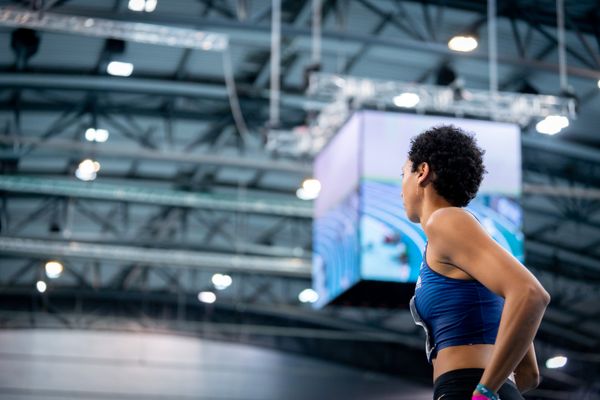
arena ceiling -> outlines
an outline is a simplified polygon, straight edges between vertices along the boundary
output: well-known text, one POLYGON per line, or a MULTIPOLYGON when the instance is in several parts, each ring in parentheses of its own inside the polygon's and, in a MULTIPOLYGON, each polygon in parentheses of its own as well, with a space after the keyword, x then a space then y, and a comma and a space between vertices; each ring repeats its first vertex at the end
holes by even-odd
MULTIPOLYGON (((230 58, 240 104, 249 135, 241 134, 231 112, 222 53, 127 42, 121 57, 135 66, 132 76, 125 78, 106 75, 106 62, 116 55, 106 39, 38 30, 39 46, 35 52, 26 39, 15 41, 12 28, 0 25, 0 158, 1 162, 0 319, 4 327, 43 326, 122 328, 126 321, 154 330, 174 329, 227 340, 247 341, 345 362, 428 381, 420 333, 405 310, 355 309, 334 308, 318 312, 298 303, 297 294, 310 285, 311 241, 311 205, 294 197, 297 186, 310 172, 309 157, 285 157, 265 148, 269 99, 271 10, 269 1, 161 0, 153 13, 131 12, 126 1, 49 0, 45 1, 0 1, 0 6, 122 21, 141 22, 225 33, 230 38, 230 58), (208 287, 213 272, 229 272, 234 283, 213 306, 199 305, 195 294, 208 287), (66 266, 65 276, 51 283, 44 296, 38 295, 34 287, 48 254, 60 255, 66 266), (98 160, 102 167, 93 185, 73 179, 78 163, 88 156, 98 160), (111 131, 107 143, 87 144, 83 135, 91 125, 111 131)), ((551 292, 553 300, 539 334, 539 356, 567 353, 572 361, 566 373, 543 369, 544 381, 532 398, 567 398, 568 393, 598 393, 600 330, 600 137, 597 130, 600 105, 600 5, 595 1, 566 2, 568 82, 577 101, 578 117, 557 137, 541 137, 532 124, 523 127, 524 209, 527 265, 551 292)), ((414 82, 432 82, 442 65, 451 65, 468 89, 488 88, 486 7, 478 1, 425 1, 323 0, 321 70, 363 77, 414 82), (468 31, 480 35, 479 48, 471 54, 452 53, 445 44, 455 34, 468 31)), ((560 95, 554 1, 498 1, 499 89, 509 91, 534 90, 541 94, 560 95)), ((282 82, 280 130, 307 125, 320 105, 306 96, 306 69, 311 63, 311 2, 282 1, 282 82)))

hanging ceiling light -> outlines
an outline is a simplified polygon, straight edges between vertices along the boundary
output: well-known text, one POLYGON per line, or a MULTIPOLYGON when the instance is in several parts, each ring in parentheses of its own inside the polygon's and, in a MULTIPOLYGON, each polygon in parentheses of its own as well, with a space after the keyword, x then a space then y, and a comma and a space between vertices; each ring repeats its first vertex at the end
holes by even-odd
POLYGON ((299 295, 298 298, 300 302, 305 303, 314 303, 319 300, 319 296, 317 292, 310 288, 306 288, 308 289, 304 289, 299 295))
POLYGON ((567 357, 563 356, 556 356, 551 358, 546 361, 546 367, 550 369, 562 368, 566 365, 568 360, 567 357))
POLYGON ((81 180, 86 181, 92 181, 97 177, 97 173, 100 169, 100 163, 96 161, 89 159, 84 159, 79 165, 75 173, 76 177, 81 180))
POLYGON ((43 293, 46 291, 47 287, 46 283, 45 282, 40 280, 36 282, 36 288, 39 293, 43 293))
POLYGON ((109 134, 108 130, 104 129, 102 129, 88 128, 85 133, 85 137, 87 141, 94 142, 106 142, 109 136, 109 134))
POLYGON ((419 103, 420 99, 419 95, 415 93, 409 92, 405 92, 395 97, 394 96, 393 101, 396 106, 406 108, 413 108, 419 103))
POLYGON ((123 39, 108 38, 105 42, 102 54, 102 58, 108 74, 115 76, 121 76, 126 77, 132 74, 134 67, 132 63, 126 62, 124 61, 124 57, 126 50, 127 44, 123 39))
POLYGON ((45 265, 45 270, 47 277, 51 279, 55 279, 59 277, 62 273, 64 268, 63 266, 60 262, 56 261, 48 261, 45 265))
POLYGON ((145 11, 146 12, 153 12, 156 8, 157 4, 157 0, 129 0, 128 6, 129 10, 139 12, 145 11))
POLYGON ((203 291, 198 294, 198 300, 203 303, 207 304, 211 304, 215 302, 216 301, 216 297, 215 293, 208 291, 203 291))
POLYGON ((123 62, 119 61, 111 61, 107 66, 107 71, 109 75, 127 77, 131 75, 133 71, 134 67, 132 63, 123 62))
POLYGON ((448 43, 448 46, 451 50, 461 52, 470 52, 474 50, 478 47, 478 42, 476 36, 469 34, 463 35, 457 35, 451 38, 448 43))
POLYGON ((554 135, 558 133, 563 129, 569 126, 569 119, 564 116, 554 115, 550 115, 539 121, 536 125, 536 129, 539 133, 549 135, 554 135))
POLYGON ((232 283, 232 279, 229 275, 223 274, 214 274, 212 277, 212 282, 216 290, 224 290, 228 288, 232 283))
POLYGON ((298 198, 302 200, 313 200, 317 198, 321 190, 321 183, 317 179, 311 178, 307 178, 302 182, 302 186, 297 189, 296 193, 298 198))

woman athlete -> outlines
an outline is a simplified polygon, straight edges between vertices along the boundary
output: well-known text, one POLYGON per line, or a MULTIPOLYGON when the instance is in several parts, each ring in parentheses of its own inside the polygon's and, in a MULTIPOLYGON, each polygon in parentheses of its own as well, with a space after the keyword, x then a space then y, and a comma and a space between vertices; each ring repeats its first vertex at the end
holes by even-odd
POLYGON ((472 136, 453 126, 439 126, 426 131, 412 139, 407 161, 403 167, 402 196, 408 219, 420 223, 428 239, 414 296, 411 302, 411 311, 416 323, 423 326, 427 334, 427 357, 433 366, 434 400, 499 399, 504 400, 523 399, 520 393, 533 389, 540 383, 533 340, 551 297, 533 275, 516 259, 489 236, 474 216, 463 208, 475 197, 485 172, 483 153, 472 136))

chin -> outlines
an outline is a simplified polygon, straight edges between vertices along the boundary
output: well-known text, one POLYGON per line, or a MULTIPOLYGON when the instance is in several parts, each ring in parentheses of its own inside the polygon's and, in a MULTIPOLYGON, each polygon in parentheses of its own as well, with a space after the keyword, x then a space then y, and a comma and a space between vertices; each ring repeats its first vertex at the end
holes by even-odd
POLYGON ((416 223, 420 223, 420 220, 418 216, 414 216, 410 215, 408 217, 411 222, 416 223))
POLYGON ((412 213, 407 210, 406 209, 406 214, 408 219, 412 222, 414 223, 418 223, 419 221, 419 216, 412 213))

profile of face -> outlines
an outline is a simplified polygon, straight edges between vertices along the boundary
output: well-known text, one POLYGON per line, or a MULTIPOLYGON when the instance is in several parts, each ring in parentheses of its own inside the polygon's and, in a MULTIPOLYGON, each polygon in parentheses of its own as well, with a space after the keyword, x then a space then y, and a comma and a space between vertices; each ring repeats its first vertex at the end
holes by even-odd
POLYGON ((404 164, 402 172, 402 188, 401 195, 406 213, 410 221, 416 223, 420 222, 420 217, 421 203, 423 199, 425 181, 429 172, 429 167, 426 163, 422 163, 414 173, 412 170, 413 162, 408 158, 404 164))

